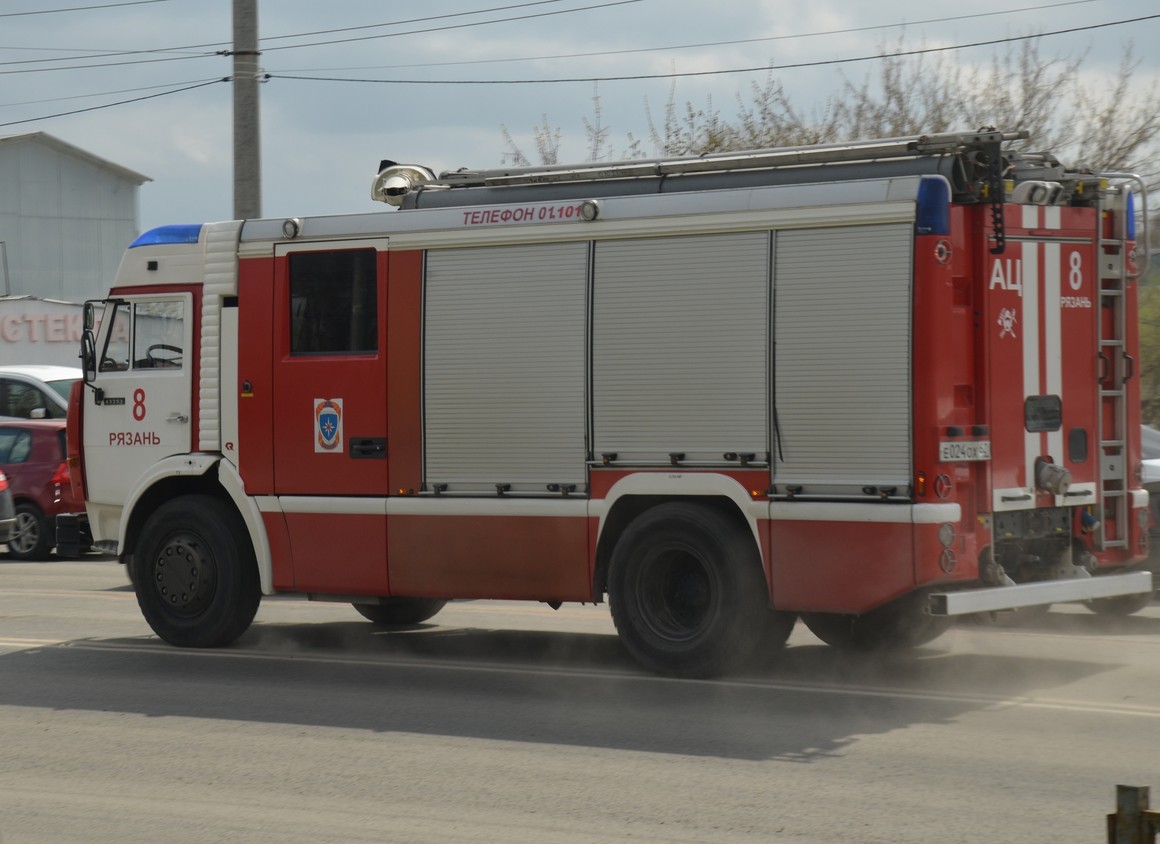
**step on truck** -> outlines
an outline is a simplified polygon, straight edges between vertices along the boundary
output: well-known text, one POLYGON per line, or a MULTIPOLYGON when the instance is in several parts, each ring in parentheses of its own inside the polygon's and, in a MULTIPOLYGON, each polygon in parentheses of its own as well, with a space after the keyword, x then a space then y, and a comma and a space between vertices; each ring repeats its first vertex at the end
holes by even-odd
POLYGON ((389 206, 373 213, 168 226, 145 232, 128 248, 108 297, 86 304, 82 368, 69 416, 71 460, 97 545, 126 563, 145 619, 163 640, 182 647, 225 646, 249 628, 262 596, 290 593, 349 603, 372 624, 418 625, 455 598, 608 603, 622 644, 647 669, 680 677, 728 673, 782 648, 797 617, 829 645, 857 649, 920 646, 942 633, 954 617, 1081 601, 1106 612, 1130 611, 1149 599, 1147 494, 1141 487, 1137 309, 1137 216, 1146 217, 1146 192, 1137 176, 1068 168, 1051 154, 1015 151, 1024 134, 987 131, 651 160, 446 172, 383 161, 371 193, 389 206))

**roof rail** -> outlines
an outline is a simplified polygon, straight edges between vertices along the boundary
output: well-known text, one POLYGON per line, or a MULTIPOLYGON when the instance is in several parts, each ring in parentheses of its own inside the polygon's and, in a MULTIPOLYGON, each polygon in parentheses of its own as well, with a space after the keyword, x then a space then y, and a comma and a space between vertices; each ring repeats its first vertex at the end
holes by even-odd
POLYGON ((970 133, 947 133, 834 144, 765 149, 738 153, 712 153, 694 156, 622 161, 576 165, 550 165, 510 168, 445 171, 435 180, 426 183, 424 187, 487 187, 656 177, 679 174, 750 170, 940 155, 961 152, 984 145, 1024 139, 1030 136, 1024 131, 1005 133, 994 130, 970 133))

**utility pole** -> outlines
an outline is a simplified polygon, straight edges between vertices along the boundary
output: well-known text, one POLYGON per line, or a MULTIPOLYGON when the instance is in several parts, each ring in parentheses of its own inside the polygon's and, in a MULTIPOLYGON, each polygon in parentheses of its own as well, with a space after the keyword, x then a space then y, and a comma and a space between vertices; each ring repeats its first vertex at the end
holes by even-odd
POLYGON ((234 215, 235 219, 253 219, 261 216, 261 169, 259 104, 258 0, 233 0, 233 77, 234 215))

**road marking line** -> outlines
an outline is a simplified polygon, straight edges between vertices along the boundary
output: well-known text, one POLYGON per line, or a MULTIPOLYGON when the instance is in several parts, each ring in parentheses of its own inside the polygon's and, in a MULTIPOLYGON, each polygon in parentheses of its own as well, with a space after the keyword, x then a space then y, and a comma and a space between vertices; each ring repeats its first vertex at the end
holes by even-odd
POLYGON ((0 639, 0 647, 10 647, 19 648, 45 646, 54 646, 63 644, 68 640, 58 639, 11 638, 0 639))

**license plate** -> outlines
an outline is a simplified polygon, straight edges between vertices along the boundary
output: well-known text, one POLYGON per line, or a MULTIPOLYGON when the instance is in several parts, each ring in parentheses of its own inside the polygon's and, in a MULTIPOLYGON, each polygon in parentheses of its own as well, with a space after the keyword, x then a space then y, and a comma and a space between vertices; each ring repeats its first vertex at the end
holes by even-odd
POLYGON ((966 441, 940 442, 940 461, 945 462, 970 461, 985 461, 991 459, 991 444, 989 440, 981 440, 977 441, 966 441))

